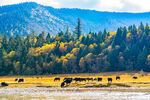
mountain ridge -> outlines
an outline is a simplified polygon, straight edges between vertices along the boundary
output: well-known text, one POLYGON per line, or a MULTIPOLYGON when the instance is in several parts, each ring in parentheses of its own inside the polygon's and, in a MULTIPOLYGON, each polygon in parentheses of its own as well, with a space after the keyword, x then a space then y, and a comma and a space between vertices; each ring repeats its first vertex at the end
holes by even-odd
POLYGON ((7 33, 9 37, 10 36, 14 36, 18 34, 18 35, 25 36, 33 31, 34 31, 38 34, 42 32, 43 30, 46 33, 50 32, 51 34, 55 35, 61 30, 65 31, 65 30, 68 24, 70 27, 71 31, 73 31, 75 26, 76 26, 76 19, 79 18, 83 21, 82 22, 83 34, 86 34, 91 31, 96 32, 101 30, 102 32, 105 28, 108 30, 112 30, 112 31, 117 29, 117 27, 124 26, 128 26, 132 24, 139 25, 142 21, 144 24, 150 22, 150 12, 139 13, 117 12, 104 12, 93 10, 84 9, 72 8, 74 9, 68 8, 55 8, 48 6, 41 5, 34 2, 26 2, 24 3, 17 4, 11 5, 1 6, 0 13, 0 17, 1 23, 0 21, 1 28, 0 26, 0 31, 2 34, 7 33))

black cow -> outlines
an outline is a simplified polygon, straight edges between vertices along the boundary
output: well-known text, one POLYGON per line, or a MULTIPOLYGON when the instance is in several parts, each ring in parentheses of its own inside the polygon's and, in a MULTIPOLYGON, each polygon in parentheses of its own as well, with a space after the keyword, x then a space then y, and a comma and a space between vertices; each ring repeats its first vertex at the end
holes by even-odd
POLYGON ((138 79, 138 77, 134 76, 133 79, 138 79))
POLYGON ((102 81, 102 78, 98 78, 98 81, 102 81))
POLYGON ((24 82, 24 79, 22 78, 18 80, 18 83, 23 82, 24 82))
POLYGON ((93 81, 93 78, 86 78, 87 81, 93 81))
POLYGON ((10 84, 3 82, 2 81, 1 86, 8 86, 10 84))
POLYGON ((64 78, 63 81, 64 81, 68 78, 64 78))
POLYGON ((120 77, 118 76, 117 75, 116 80, 120 80, 120 77))
POLYGON ((60 81, 60 78, 55 78, 54 81, 60 81))
POLYGON ((63 81, 67 84, 71 83, 73 79, 71 78, 65 78, 67 79, 63 81))
POLYGON ((75 78, 73 79, 77 82, 86 81, 86 78, 75 78))
POLYGON ((83 81, 87 82, 86 81, 86 78, 80 78, 80 82, 83 81))
POLYGON ((17 77, 15 80, 16 81, 18 81, 17 77))
POLYGON ((65 82, 62 82, 61 85, 61 87, 64 87, 65 86, 65 82))
POLYGON ((80 78, 74 78, 73 80, 77 82, 80 81, 80 78))
POLYGON ((108 82, 112 82, 112 78, 108 78, 108 82))
POLYGON ((99 78, 94 78, 94 81, 97 81, 98 79, 99 78))

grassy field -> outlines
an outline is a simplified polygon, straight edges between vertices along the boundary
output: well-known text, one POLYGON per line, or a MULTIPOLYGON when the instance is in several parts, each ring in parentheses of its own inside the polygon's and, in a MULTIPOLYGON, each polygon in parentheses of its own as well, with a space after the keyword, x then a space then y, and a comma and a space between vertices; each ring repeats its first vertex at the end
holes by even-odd
POLYGON ((103 78, 103 80, 99 82, 97 81, 76 82, 74 81, 68 86, 71 87, 131 87, 150 87, 150 73, 146 73, 142 72, 137 73, 117 72, 112 72, 110 73, 89 74, 61 74, 55 75, 37 76, 4 76, 0 77, 0 82, 5 82, 9 84, 8 88, 9 87, 60 87, 61 83, 62 81, 63 83, 63 79, 67 77, 68 78, 99 78, 103 78), (23 78, 24 80, 24 82, 20 83, 14 80, 17 78, 23 78), (108 80, 107 79, 108 77, 113 79, 112 83, 110 84, 108 84, 108 80), (59 77, 60 79, 60 81, 55 81, 54 83, 54 79, 56 78, 59 77), (120 80, 116 80, 116 76, 119 76, 120 78, 120 80), (133 79, 134 76, 138 77, 138 79, 133 79))

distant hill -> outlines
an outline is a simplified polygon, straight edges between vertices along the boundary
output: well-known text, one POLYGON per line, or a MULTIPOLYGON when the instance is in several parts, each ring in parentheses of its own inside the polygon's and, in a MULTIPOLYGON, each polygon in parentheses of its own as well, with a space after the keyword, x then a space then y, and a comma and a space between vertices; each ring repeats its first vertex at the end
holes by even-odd
POLYGON ((78 17, 81 18, 83 31, 84 34, 89 32, 92 31, 96 32, 105 28, 108 30, 116 30, 117 27, 123 26, 127 26, 133 24, 137 25, 141 22, 146 23, 150 23, 150 14, 149 12, 145 13, 123 13, 107 12, 103 12, 91 10, 75 9, 65 9, 67 8, 60 9, 56 9, 51 7, 45 6, 32 2, 26 2, 28 3, 24 3, 0 7, 0 31, 2 34, 7 33, 9 37, 18 34, 21 36, 25 36, 33 31, 34 31, 38 34, 43 31, 47 33, 48 32, 49 32, 54 35, 58 32, 62 30, 65 31, 67 24, 70 26, 72 32, 76 24, 76 20, 78 17))

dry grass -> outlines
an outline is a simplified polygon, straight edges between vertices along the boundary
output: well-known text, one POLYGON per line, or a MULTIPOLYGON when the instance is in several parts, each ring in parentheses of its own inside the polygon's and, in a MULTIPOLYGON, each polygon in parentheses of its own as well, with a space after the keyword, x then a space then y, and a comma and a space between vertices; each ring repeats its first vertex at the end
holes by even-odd
POLYGON ((91 74, 60 74, 56 75, 38 76, 6 76, 0 77, 0 82, 5 82, 11 84, 7 87, 35 87, 39 86, 55 87, 60 87, 60 85, 64 78, 67 77, 76 78, 74 77, 86 78, 90 77, 91 78, 96 78, 100 77, 104 79, 100 82, 96 81, 92 81, 80 82, 77 83, 74 81, 68 86, 73 87, 127 87, 131 86, 138 87, 150 87, 150 73, 146 73, 142 72, 138 73, 132 72, 133 73, 119 72, 109 72, 109 73, 91 74), (16 77, 17 78, 24 78, 24 82, 22 83, 15 82, 16 77), (113 81, 110 86, 106 83, 108 83, 107 77, 108 79, 108 77, 113 79, 113 81), (54 83, 54 78, 55 78, 58 77, 62 80, 55 82, 54 83), (116 80, 116 76, 120 76, 121 79, 120 80, 116 80), (136 76, 138 77, 138 79, 134 79, 131 77, 136 76))

